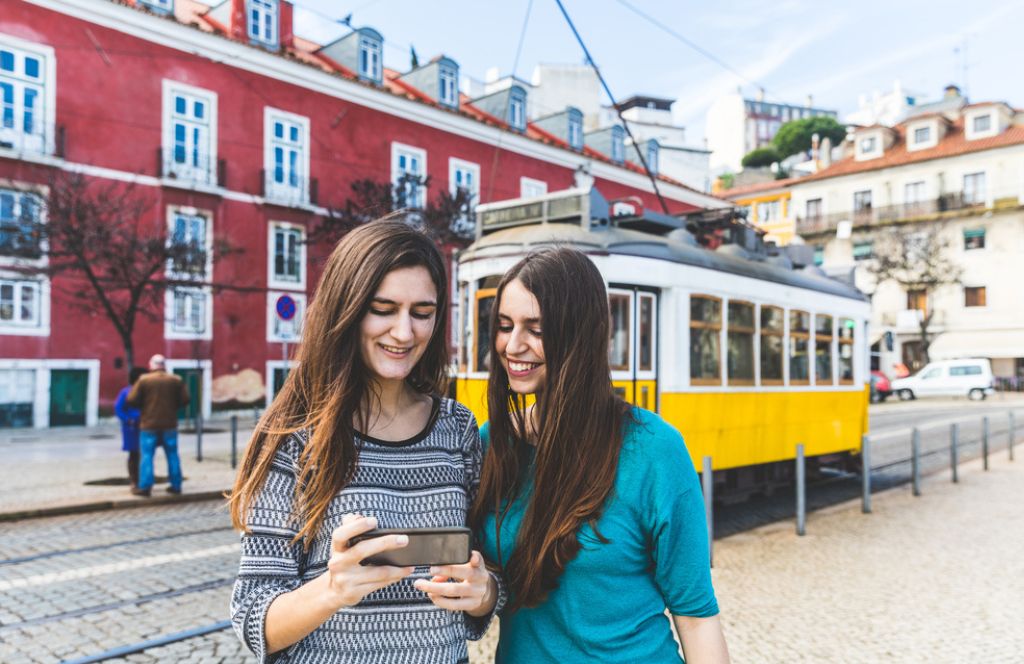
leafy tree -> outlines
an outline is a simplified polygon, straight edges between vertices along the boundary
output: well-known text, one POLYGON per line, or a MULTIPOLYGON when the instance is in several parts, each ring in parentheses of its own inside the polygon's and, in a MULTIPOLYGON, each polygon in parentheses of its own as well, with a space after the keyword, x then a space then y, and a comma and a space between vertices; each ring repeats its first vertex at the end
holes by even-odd
POLYGON ((929 361, 928 350, 932 340, 929 328, 935 315, 934 296, 935 292, 946 286, 959 284, 963 269, 949 256, 950 240, 944 232, 945 224, 933 223, 909 228, 905 226, 892 226, 880 232, 873 243, 874 260, 866 266, 877 285, 890 280, 906 291, 919 291, 925 294, 926 306, 919 319, 919 338, 925 364, 929 361))
POLYGON ((139 318, 162 322, 164 318, 164 292, 175 285, 212 286, 204 275, 191 278, 189 273, 204 272, 207 264, 239 251, 222 239, 215 240, 212 250, 194 243, 174 242, 168 236, 166 224, 161 216, 151 214, 157 199, 136 190, 135 185, 90 179, 81 174, 57 171, 49 178, 49 198, 45 201, 46 222, 35 229, 38 255, 45 255, 46 261, 24 261, 15 266, 18 272, 29 275, 44 275, 51 278, 51 288, 69 295, 72 306, 90 313, 101 311, 114 328, 124 348, 126 373, 135 365, 134 335, 139 318), (171 278, 164 269, 173 264, 179 277, 171 278))
POLYGON ((769 145, 751 151, 743 157, 741 163, 744 168, 751 168, 766 167, 774 163, 781 161, 781 156, 775 147, 769 145))
POLYGON ((779 156, 783 159, 795 154, 808 152, 812 146, 812 136, 818 133, 820 140, 828 136, 834 146, 845 139, 846 133, 845 127, 832 117, 824 116, 818 116, 791 121, 782 125, 772 140, 779 156))

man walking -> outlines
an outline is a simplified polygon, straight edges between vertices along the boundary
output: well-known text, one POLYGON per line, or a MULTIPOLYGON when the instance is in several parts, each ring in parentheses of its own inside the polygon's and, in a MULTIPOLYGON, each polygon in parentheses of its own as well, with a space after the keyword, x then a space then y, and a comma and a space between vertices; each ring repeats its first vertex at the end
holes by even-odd
POLYGON ((155 354, 149 361, 150 372, 141 377, 128 395, 127 403, 141 411, 140 424, 140 446, 139 479, 138 486, 131 492, 136 495, 150 496, 154 478, 154 456, 156 446, 162 443, 166 454, 170 484, 167 490, 174 494, 181 494, 182 474, 177 445, 177 410, 190 402, 188 390, 180 377, 166 371, 166 361, 163 355, 155 354))

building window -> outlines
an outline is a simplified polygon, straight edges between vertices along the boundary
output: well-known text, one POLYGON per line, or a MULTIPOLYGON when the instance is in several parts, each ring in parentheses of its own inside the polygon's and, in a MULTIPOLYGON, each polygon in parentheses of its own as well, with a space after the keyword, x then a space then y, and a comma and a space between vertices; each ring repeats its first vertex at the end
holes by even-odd
POLYGON ((824 246, 818 245, 814 245, 813 250, 814 251, 813 256, 814 265, 819 266, 823 265, 824 261, 824 255, 825 253, 824 246))
POLYGON ((0 326, 21 327, 32 328, 41 326, 41 285, 38 281, 28 280, 8 279, 0 279, 0 326))
POLYGON ((42 255, 41 220, 42 200, 35 194, 9 189, 0 189, 0 256, 19 258, 38 258, 42 255))
POLYGON ((171 260, 168 271, 172 277, 180 279, 184 278, 201 280, 206 277, 209 255, 208 219, 204 216, 179 209, 172 213, 170 242, 173 248, 171 260))
POLYGON ((853 243, 853 257, 854 261, 858 261, 867 260, 873 257, 873 242, 869 240, 859 241, 853 243))
POLYGON ((832 370, 832 355, 833 321, 832 315, 815 315, 815 379, 817 385, 833 384, 832 370))
POLYGON ((426 191, 424 184, 426 176, 426 152, 418 148, 392 143, 392 183, 395 190, 395 205, 397 209, 420 209, 425 205, 426 191))
POLYGON ((646 158, 648 167, 651 173, 655 175, 659 174, 659 144, 653 141, 648 141, 646 158))
POLYGON ((848 385, 853 384, 854 376, 854 369, 853 348, 856 324, 853 319, 840 318, 838 332, 838 357, 839 379, 840 384, 848 385))
POLYGON ((963 201, 965 205, 981 205, 985 203, 986 195, 986 180, 984 172, 978 172, 964 175, 963 182, 963 201))
POLYGON ((21 152, 44 153, 53 152, 53 143, 51 120, 53 109, 48 107, 52 102, 53 90, 46 87, 51 84, 47 79, 52 75, 53 59, 52 50, 22 48, 9 45, 10 38, 0 34, 0 93, 0 149, 10 149, 21 152))
POLYGON ((463 192, 466 198, 462 213, 457 221, 457 225, 463 226, 462 230, 469 230, 474 222, 474 209, 479 202, 480 186, 480 167, 476 164, 454 158, 450 159, 449 174, 450 192, 453 196, 457 196, 459 192, 463 192))
POLYGON ((378 83, 382 80, 381 43, 376 39, 366 36, 361 36, 359 43, 359 72, 362 77, 378 83))
POLYGON ((655 298, 651 295, 639 294, 638 349, 638 370, 642 372, 654 371, 654 362, 655 326, 654 322, 655 310, 655 298))
POLYGON ((543 196, 547 194, 547 182, 526 177, 520 177, 520 196, 523 198, 531 198, 543 196))
POLYGON ((859 151, 861 155, 869 155, 875 153, 877 149, 878 141, 876 136, 862 137, 858 142, 859 151))
POLYGON ((986 287, 964 287, 964 294, 965 298, 964 303, 965 307, 986 307, 986 287))
POLYGON ((164 12, 169 12, 173 11, 173 0, 141 0, 143 5, 164 12))
POLYGON ((930 142, 931 140, 931 127, 928 126, 915 128, 913 132, 913 143, 917 145, 930 142))
POLYGON ((509 124, 512 128, 520 131, 525 130, 526 122, 526 116, 525 109, 526 103, 525 94, 517 89, 513 89, 509 97, 509 111, 508 120, 509 124))
POLYGON ((631 367, 631 361, 632 299, 631 293, 608 293, 611 317, 611 325, 609 349, 609 363, 612 371, 628 371, 631 367))
POLYGON ((31 428, 34 424, 35 382, 37 373, 35 369, 0 369, 0 429, 15 428, 31 428))
POLYGON ((439 69, 439 99, 440 103, 453 107, 458 107, 458 88, 457 73, 455 69, 442 65, 439 69))
POLYGON ((760 310, 760 376, 762 384, 782 384, 783 380, 784 345, 784 314, 782 308, 770 306, 762 306, 760 310))
POLYGON ((991 114, 986 114, 984 115, 975 116, 972 121, 972 132, 976 134, 990 131, 992 127, 992 118, 991 114))
POLYGON ((267 198, 274 201, 290 204, 304 204, 309 202, 309 120, 304 117, 269 108, 265 112, 265 193, 267 198))
POLYGON ((790 384, 801 385, 809 385, 809 354, 810 332, 810 314, 807 312, 792 310, 789 315, 790 323, 790 331, 789 374, 790 384))
POLYGON ((774 201, 762 202, 757 204, 757 222, 760 224, 767 224, 777 222, 781 220, 780 209, 780 201, 774 201))
POLYGON ((854 193, 853 201, 854 217, 865 217, 870 215, 872 207, 872 190, 865 190, 854 193))
POLYGON ((980 228, 978 229, 966 229, 963 231, 964 245, 964 250, 985 249, 985 228, 980 228))
POLYGON ((722 319, 721 312, 721 299, 703 295, 691 295, 690 302, 690 375, 692 384, 716 385, 721 383, 721 359, 720 344, 722 319))
POLYGON ((271 225, 270 240, 270 274, 269 285, 274 288, 305 289, 305 236, 303 227, 284 223, 275 223, 271 225))
POLYGON ((727 384, 732 385, 754 385, 754 337, 755 333, 754 318, 754 305, 749 303, 729 301, 728 306, 727 358, 727 384))
POLYGON ((191 335, 203 335, 206 331, 206 311, 208 294, 203 289, 176 287, 173 291, 173 307, 172 332, 191 335))
POLYGON ((278 18, 278 0, 248 0, 248 36, 253 40, 271 46, 276 46, 278 42, 277 32, 278 18))
POLYGON ((907 291, 907 310, 915 310, 925 312, 927 311, 927 292, 922 289, 912 289, 907 291))
POLYGON ((583 146, 582 115, 577 112, 570 112, 568 116, 567 125, 567 140, 570 147, 576 150, 581 150, 583 146))
POLYGON ((622 127, 616 125, 611 128, 611 159, 618 164, 624 163, 625 158, 624 131, 622 127))
POLYGON ((822 198, 816 198, 814 199, 810 199, 806 201, 806 217, 809 219, 819 219, 822 214, 822 198))
POLYGON ((164 81, 165 114, 164 119, 165 136, 164 141, 164 176, 205 184, 215 184, 216 144, 215 138, 216 126, 216 95, 211 92, 169 81, 164 81))

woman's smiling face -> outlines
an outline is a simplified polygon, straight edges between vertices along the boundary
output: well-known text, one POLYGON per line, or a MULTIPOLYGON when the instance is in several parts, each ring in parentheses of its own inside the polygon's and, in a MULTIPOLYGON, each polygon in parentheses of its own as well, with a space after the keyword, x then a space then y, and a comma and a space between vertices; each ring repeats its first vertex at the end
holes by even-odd
POLYGON ((404 380, 408 377, 424 353, 435 329, 437 310, 437 292, 428 270, 422 266, 393 269, 385 277, 371 301, 360 325, 361 335, 361 357, 374 380, 381 382, 404 380))
POLYGON ((542 340, 540 307, 536 297, 518 279, 514 279, 504 287, 498 307, 498 319, 495 349, 508 376, 510 388, 518 394, 535 394, 542 389, 546 377, 544 349, 542 340))

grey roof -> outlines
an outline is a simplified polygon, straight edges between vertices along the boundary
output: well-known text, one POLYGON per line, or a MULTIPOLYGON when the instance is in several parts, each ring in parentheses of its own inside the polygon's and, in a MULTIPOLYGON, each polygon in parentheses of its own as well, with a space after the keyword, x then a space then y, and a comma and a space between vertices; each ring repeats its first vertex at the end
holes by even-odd
POLYGON ((489 257, 523 253, 547 246, 571 246, 590 254, 614 254, 656 259, 739 275, 829 294, 859 301, 866 301, 866 296, 857 289, 821 274, 810 271, 788 269, 768 256, 753 260, 731 255, 727 252, 711 250, 666 237, 615 227, 600 227, 587 231, 577 223, 544 223, 498 230, 480 238, 461 254, 460 261, 470 261, 489 257))

